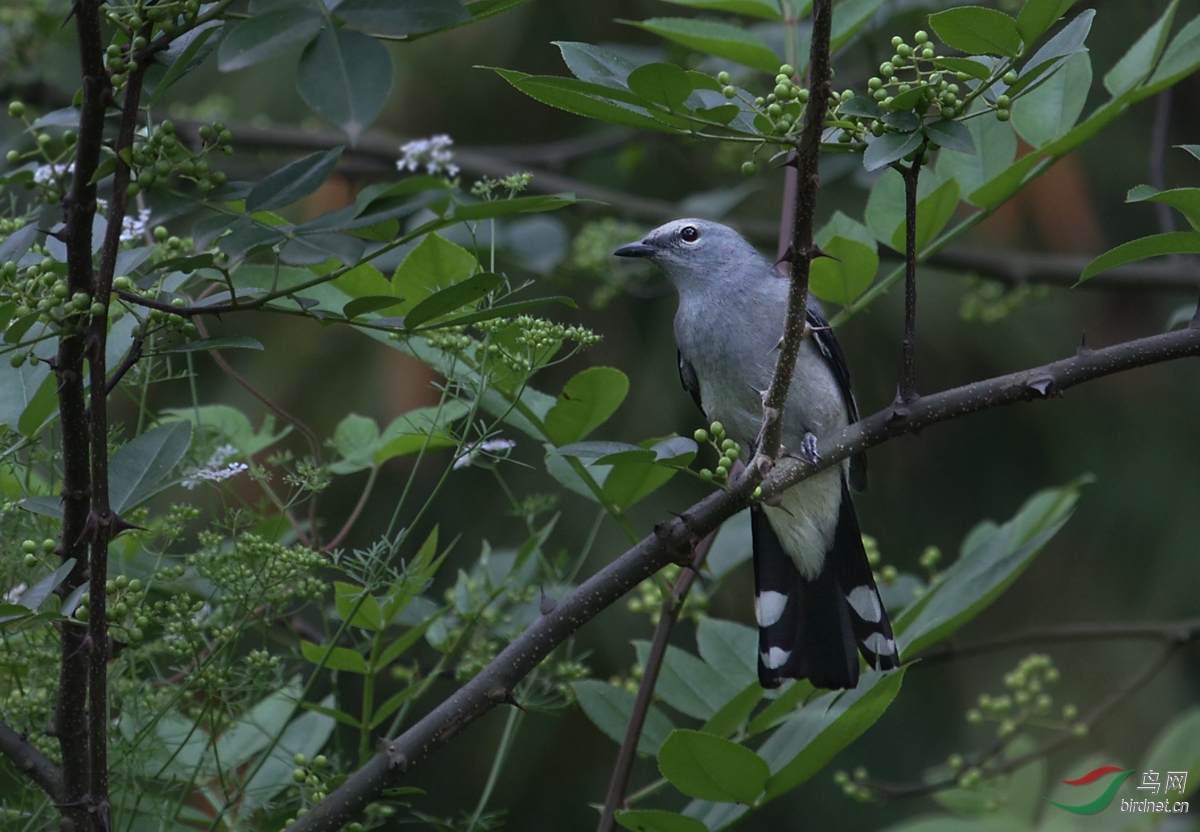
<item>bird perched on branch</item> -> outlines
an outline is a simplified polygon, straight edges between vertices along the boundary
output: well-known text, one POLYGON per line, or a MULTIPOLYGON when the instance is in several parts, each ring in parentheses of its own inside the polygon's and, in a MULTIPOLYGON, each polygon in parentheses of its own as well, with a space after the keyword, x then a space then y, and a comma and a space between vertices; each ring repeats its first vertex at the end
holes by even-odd
MULTIPOLYGON (((817 687, 839 689, 857 686, 860 652, 871 667, 889 671, 899 665, 895 641, 866 556, 849 488, 865 489, 866 459, 861 454, 788 488, 776 502, 751 506, 756 617, 759 625, 758 674, 763 687, 776 688, 784 678, 808 678, 817 687)), ((709 422, 719 421, 749 459, 762 428, 765 396, 772 379, 785 318, 789 281, 735 230, 715 222, 682 218, 651 231, 642 241, 622 246, 615 255, 645 259, 659 267, 677 289, 680 301, 674 324, 682 383, 709 422)), ((810 299, 807 320, 812 334, 802 342, 783 414, 784 452, 815 454, 816 438, 838 431, 858 418, 844 354, 816 303, 810 299)))

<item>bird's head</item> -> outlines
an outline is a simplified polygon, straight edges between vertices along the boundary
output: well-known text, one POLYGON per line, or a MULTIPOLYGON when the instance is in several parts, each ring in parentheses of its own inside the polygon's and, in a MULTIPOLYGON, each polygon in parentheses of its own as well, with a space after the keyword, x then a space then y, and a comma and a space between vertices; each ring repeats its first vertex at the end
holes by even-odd
POLYGON ((624 245, 613 253, 617 256, 645 259, 659 267, 679 291, 706 287, 718 281, 730 281, 746 275, 746 264, 760 263, 767 269, 771 268, 751 244, 732 228, 709 220, 686 218, 667 223, 649 232, 642 241, 624 245))

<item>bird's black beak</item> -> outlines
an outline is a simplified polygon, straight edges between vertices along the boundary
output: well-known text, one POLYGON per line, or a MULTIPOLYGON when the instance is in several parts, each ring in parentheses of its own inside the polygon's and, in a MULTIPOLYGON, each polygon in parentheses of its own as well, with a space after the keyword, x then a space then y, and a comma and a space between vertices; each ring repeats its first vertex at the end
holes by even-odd
POLYGON ((617 249, 614 253, 615 256, 623 257, 642 258, 650 258, 656 253, 657 249, 644 241, 628 244, 617 249))

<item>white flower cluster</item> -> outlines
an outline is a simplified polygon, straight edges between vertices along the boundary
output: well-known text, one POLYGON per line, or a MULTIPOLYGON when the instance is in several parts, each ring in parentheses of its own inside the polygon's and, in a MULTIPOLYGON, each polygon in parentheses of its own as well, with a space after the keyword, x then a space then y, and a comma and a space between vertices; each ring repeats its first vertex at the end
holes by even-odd
POLYGON ((452 467, 453 470, 460 470, 474 464, 481 453, 496 457, 507 457, 508 453, 517 445, 514 440, 499 438, 486 440, 464 451, 455 460, 452 467))
POLYGON ((248 464, 236 462, 226 464, 226 460, 237 453, 237 449, 231 445, 225 445, 216 449, 204 467, 187 471, 181 483, 186 489, 193 490, 203 481, 219 482, 248 470, 248 464))
POLYGON ((125 243, 141 239, 145 236, 151 215, 151 209, 143 208, 138 211, 137 219, 127 214, 123 219, 120 240, 125 243))
POLYGON ((41 165, 37 167, 34 173, 34 182, 41 184, 45 184, 50 182, 59 178, 64 174, 74 172, 74 164, 73 162, 68 165, 56 164, 41 165))
POLYGON ((402 155, 397 162, 397 170, 415 172, 423 165, 428 175, 436 175, 443 172, 449 176, 456 176, 460 168, 452 162, 453 153, 450 149, 454 141, 449 135, 441 134, 429 138, 410 141, 400 148, 402 155))

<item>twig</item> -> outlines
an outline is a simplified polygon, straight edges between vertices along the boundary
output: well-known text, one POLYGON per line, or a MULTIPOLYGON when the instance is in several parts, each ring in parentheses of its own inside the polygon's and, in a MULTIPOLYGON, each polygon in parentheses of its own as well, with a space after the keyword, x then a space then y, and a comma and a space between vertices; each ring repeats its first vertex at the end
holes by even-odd
POLYGON ((106 394, 110 394, 118 385, 124 377, 137 363, 142 358, 144 347, 144 337, 134 335, 130 349, 121 363, 109 378, 106 387, 106 394))
MULTIPOLYGON (((794 156, 797 175, 791 242, 787 253, 792 267, 784 329, 771 384, 764 401, 764 421, 761 441, 757 450, 758 459, 772 460, 778 455, 784 422, 783 414, 802 341, 807 334, 807 307, 810 264, 821 253, 814 243, 814 227, 819 176, 818 166, 822 131, 831 88, 830 56, 832 0, 814 0, 811 19, 812 27, 809 66, 810 89, 798 146, 794 156)), ((749 466, 751 475, 742 479, 755 483, 764 471, 761 461, 749 466)))
POLYGON ((902 378, 899 397, 901 402, 910 403, 918 398, 915 379, 915 327, 917 296, 916 277, 917 252, 916 247, 917 196, 920 172, 924 157, 924 145, 922 145, 909 167, 899 166, 905 186, 905 307, 902 343, 902 378))
POLYGON ((1130 640, 1146 640, 1170 642, 1188 642, 1200 634, 1200 617, 1172 622, 1141 622, 1129 623, 1100 622, 1085 624, 1073 624, 1050 627, 1032 628, 963 646, 950 643, 923 652, 915 658, 920 660, 921 667, 942 661, 969 657, 1011 647, 1051 642, 1130 640))
POLYGON ((696 546, 693 565, 685 568, 677 578, 670 595, 663 600, 660 612, 624 737, 617 756, 598 827, 596 832, 611 832, 615 827, 615 812, 625 805, 629 780, 644 726, 653 698, 658 676, 664 660, 674 625, 715 537, 714 533, 709 535, 696 546))
POLYGON ((16 768, 24 774, 54 800, 59 803, 64 802, 63 791, 63 772, 35 746, 28 742, 24 735, 16 731, 7 724, 0 722, 0 753, 10 760, 16 768))
MULTIPOLYGON (((937 253, 924 261, 933 268, 969 272, 1013 286, 1028 284, 1074 287, 1091 258, 1086 257, 1017 251, 991 251, 954 247, 937 253)), ((1200 269, 1186 260, 1165 259, 1121 266, 1097 275, 1080 285, 1079 289, 1095 289, 1148 292, 1195 291, 1200 288, 1200 269)))
MULTIPOLYGON (((1148 166, 1149 184, 1160 191, 1166 189, 1165 172, 1165 159, 1169 146, 1169 133, 1171 117, 1173 88, 1169 87, 1156 95, 1155 100, 1156 107, 1152 130, 1148 166)), ((1173 232, 1176 227, 1174 212, 1170 206, 1161 202, 1154 205, 1159 226, 1161 233, 1173 232)))
POLYGON ((322 547, 322 551, 329 552, 339 546, 352 528, 363 510, 378 476, 379 466, 376 465, 370 468, 367 480, 357 502, 352 511, 335 537, 322 547))

